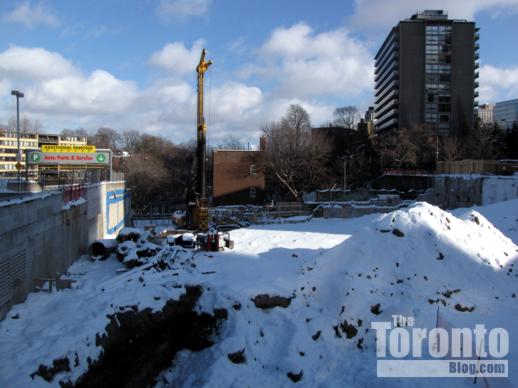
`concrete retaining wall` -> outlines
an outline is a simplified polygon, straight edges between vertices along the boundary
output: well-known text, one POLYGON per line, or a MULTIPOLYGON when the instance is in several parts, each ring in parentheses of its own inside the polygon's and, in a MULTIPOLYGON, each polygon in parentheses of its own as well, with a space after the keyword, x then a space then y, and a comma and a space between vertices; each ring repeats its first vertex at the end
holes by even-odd
POLYGON ((476 205, 485 205, 508 200, 518 198, 518 177, 512 176, 507 177, 503 176, 453 176, 444 175, 436 177, 433 191, 434 195, 430 194, 431 198, 430 202, 447 209, 451 209, 476 205))
POLYGON ((1 204, 0 209, 0 318, 1 320, 12 304, 22 302, 29 292, 34 290, 35 279, 54 278, 57 273, 65 272, 68 267, 82 255, 86 253, 89 243, 98 238, 113 234, 123 227, 129 214, 129 195, 124 188, 124 182, 106 182, 88 187, 86 199, 65 205, 61 192, 39 194, 16 204, 1 204))

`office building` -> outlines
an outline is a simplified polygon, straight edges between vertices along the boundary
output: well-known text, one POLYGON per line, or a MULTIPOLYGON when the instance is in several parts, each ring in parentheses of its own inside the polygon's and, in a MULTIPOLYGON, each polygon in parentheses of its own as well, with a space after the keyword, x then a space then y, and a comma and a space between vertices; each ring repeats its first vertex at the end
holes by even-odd
POLYGON ((405 20, 399 22, 390 32, 375 57, 375 106, 376 130, 381 131, 427 125, 441 135, 461 135, 466 133, 473 124, 478 84, 478 29, 472 21, 448 19, 447 14, 440 10, 419 12, 405 20))
POLYGON ((495 103, 494 112, 494 119, 500 128, 504 129, 508 129, 512 128, 513 124, 518 124, 518 99, 514 99, 495 103))

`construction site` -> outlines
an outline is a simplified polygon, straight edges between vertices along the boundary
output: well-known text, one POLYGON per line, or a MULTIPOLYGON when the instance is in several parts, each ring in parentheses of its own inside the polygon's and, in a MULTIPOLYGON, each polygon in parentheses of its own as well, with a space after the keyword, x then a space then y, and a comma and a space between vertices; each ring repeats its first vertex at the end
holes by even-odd
MULTIPOLYGON (((205 75, 212 64, 203 48, 196 69, 196 138, 193 164, 184 200, 161 208, 132 209, 132 195, 123 173, 114 167, 126 157, 90 144, 62 144, 40 135, 37 148, 26 147, 23 160, 18 145, 16 171, 0 188, 0 379, 1 386, 286 386, 298 383, 308 386, 400 386, 399 379, 378 379, 396 373, 392 367, 379 369, 376 325, 398 313, 415 319, 424 331, 473 326, 482 321, 493 327, 505 327, 512 336, 517 335, 513 319, 517 312, 515 295, 518 291, 513 265, 518 257, 516 161, 437 163, 434 171, 385 170, 366 184, 354 184, 354 162, 344 157, 328 167, 343 169, 343 183, 303 192, 276 170, 284 191, 297 200, 288 200, 267 188, 268 147, 276 146, 262 137, 258 149, 216 149, 208 156, 205 111, 205 75)), ((487 377, 506 385, 518 377, 518 350, 511 347, 494 377, 484 373, 447 380, 449 386, 488 386, 487 377)), ((408 374, 412 385, 427 386, 427 369, 419 373, 401 368, 397 373, 408 374)), ((426 359, 434 361, 440 338, 430 335, 426 359)), ((295 131, 294 144, 313 150, 316 135, 309 142, 295 131)), ((308 154, 302 156, 303 163, 310 163, 308 154)), ((277 127, 269 135, 278 136, 277 127)))

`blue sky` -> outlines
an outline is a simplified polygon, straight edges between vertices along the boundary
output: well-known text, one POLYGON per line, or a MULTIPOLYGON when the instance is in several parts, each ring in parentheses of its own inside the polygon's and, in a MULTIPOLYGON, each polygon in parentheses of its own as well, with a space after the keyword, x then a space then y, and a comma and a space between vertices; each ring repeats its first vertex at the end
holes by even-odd
POLYGON ((40 122, 44 131, 58 132, 64 128, 83 128, 94 130, 101 126, 108 126, 120 131, 134 129, 163 136, 178 143, 194 138, 195 98, 195 66, 202 48, 206 47, 215 64, 207 76, 207 115, 210 142, 217 143, 228 134, 255 143, 262 125, 283 115, 290 103, 300 103, 310 112, 314 126, 331 121, 334 107, 352 104, 364 111, 372 102, 373 56, 392 25, 420 9, 445 9, 451 17, 475 20, 480 29, 480 103, 518 97, 518 52, 515 38, 517 34, 518 0, 395 1, 373 0, 344 1, 334 0, 307 1, 183 0, 110 0, 98 1, 60 0, 1 0, 0 5, 0 124, 9 122, 15 110, 14 98, 10 96, 10 89, 20 89, 27 95, 22 102, 22 114, 31 120, 40 122))

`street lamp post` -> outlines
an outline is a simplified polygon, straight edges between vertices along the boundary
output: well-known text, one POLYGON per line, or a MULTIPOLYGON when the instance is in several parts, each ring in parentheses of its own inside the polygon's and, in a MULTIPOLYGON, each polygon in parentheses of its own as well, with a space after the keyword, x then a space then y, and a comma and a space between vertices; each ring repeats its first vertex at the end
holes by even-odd
POLYGON ((24 93, 20 92, 16 90, 12 90, 11 94, 15 96, 16 96, 17 108, 17 154, 16 158, 17 162, 16 166, 17 168, 17 181, 18 193, 20 193, 20 175, 21 165, 20 144, 20 136, 19 115, 19 99, 24 97, 24 93))

